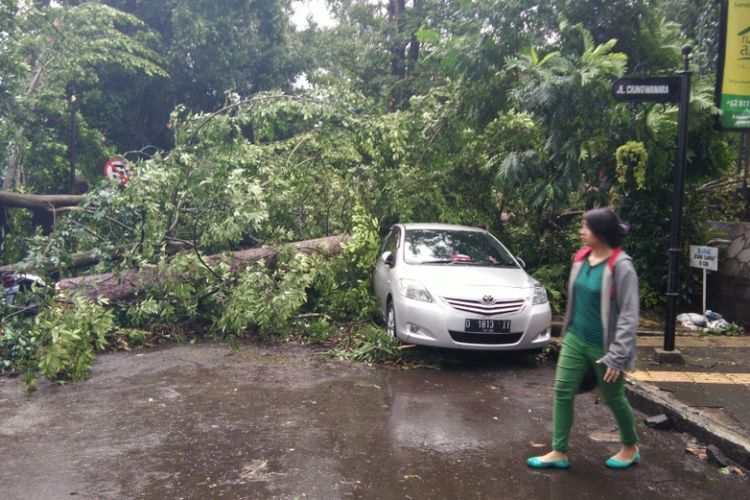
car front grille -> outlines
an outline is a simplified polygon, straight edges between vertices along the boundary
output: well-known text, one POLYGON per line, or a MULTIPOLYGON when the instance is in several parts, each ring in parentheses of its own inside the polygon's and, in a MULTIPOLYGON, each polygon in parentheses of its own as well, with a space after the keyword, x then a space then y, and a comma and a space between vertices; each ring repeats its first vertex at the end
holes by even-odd
POLYGON ((470 333, 458 331, 449 331, 451 337, 455 342, 471 344, 497 345, 510 344, 514 344, 518 342, 524 334, 522 333, 499 334, 483 333, 470 333))
POLYGON ((522 311, 525 307, 526 300, 522 299, 502 299, 494 300, 489 303, 484 303, 480 300, 464 299, 444 297, 444 300, 455 309, 460 311, 487 316, 497 316, 517 313, 522 311))

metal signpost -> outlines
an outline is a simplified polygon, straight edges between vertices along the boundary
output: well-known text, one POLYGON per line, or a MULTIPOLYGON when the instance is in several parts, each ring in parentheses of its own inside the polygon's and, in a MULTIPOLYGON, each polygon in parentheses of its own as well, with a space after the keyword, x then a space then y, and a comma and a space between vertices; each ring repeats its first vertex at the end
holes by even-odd
POLYGON ((718 248, 712 247, 690 245, 690 266, 696 268, 703 269, 703 274, 702 313, 705 313, 706 309, 706 286, 707 270, 718 271, 718 248))
POLYGON ((667 298, 667 308, 664 338, 664 351, 673 351, 675 346, 676 309, 678 296, 677 287, 677 278, 679 258, 681 251, 680 238, 684 192, 684 175, 686 159, 687 134, 691 73, 689 69, 689 55, 692 51, 691 46, 687 45, 682 48, 684 63, 684 69, 678 77, 623 78, 615 81, 612 87, 612 94, 616 100, 628 102, 679 102, 676 173, 670 239, 667 298))

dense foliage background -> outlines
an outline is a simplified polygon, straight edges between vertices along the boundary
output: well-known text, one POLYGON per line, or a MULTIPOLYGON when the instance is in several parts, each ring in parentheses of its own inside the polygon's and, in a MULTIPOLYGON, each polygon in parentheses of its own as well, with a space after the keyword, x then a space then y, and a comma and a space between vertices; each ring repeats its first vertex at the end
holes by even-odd
MULTIPOLYGON (((582 210, 609 204, 633 227, 627 246, 640 270, 644 306, 659 306, 665 286, 677 115, 674 105, 615 103, 610 94, 611 82, 623 75, 669 75, 681 70, 681 46, 693 44, 693 80, 688 161, 685 242, 702 243, 710 238, 704 223, 711 218, 737 218, 741 208, 732 197, 735 137, 715 130, 713 96, 718 39, 718 4, 712 0, 480 0, 328 0, 336 25, 293 27, 290 0, 131 0, 83 1, 0 0, 0 171, 4 172, 3 189, 34 193, 67 193, 85 180, 90 188, 84 205, 56 216, 54 231, 43 235, 26 210, 5 211, 2 260, 65 276, 79 271, 70 267, 73 252, 94 250, 101 262, 86 272, 154 266, 172 270, 183 279, 144 293, 135 303, 107 309, 107 321, 85 335, 103 345, 110 334, 126 344, 161 325, 187 323, 233 339, 245 332, 278 333, 298 325, 299 312, 316 319, 301 328, 321 340, 337 320, 372 320, 375 316, 368 281, 380 234, 395 221, 433 221, 485 225, 526 261, 531 272, 547 286, 559 306, 582 210), (259 265, 238 275, 205 265, 200 256, 239 248, 313 238, 343 232, 356 235, 346 254, 333 262, 291 254, 281 255, 275 266, 259 265), (125 188, 103 180, 102 164, 115 153, 130 162, 132 180, 125 188), (710 191, 723 178, 722 192, 710 191)), ((40 351, 9 356, 26 330, 17 315, 4 321, 7 363, 64 374, 75 355, 50 348, 62 337, 54 324, 87 325, 96 314, 80 305, 71 309, 51 308, 37 320, 40 351)))

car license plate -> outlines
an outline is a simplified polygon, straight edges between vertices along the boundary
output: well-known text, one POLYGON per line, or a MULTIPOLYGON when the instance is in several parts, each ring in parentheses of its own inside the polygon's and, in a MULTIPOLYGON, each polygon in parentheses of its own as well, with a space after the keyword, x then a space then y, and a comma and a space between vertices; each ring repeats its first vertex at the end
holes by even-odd
POLYGON ((509 333, 511 328, 511 320, 494 320, 472 319, 465 319, 465 332, 486 333, 509 333))

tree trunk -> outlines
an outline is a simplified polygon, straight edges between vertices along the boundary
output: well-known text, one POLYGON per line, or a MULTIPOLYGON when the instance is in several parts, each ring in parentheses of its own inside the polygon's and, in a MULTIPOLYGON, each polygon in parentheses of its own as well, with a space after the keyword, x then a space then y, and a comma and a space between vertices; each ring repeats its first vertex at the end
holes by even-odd
POLYGON ((15 208, 25 208, 35 210, 46 210, 51 211, 55 208, 78 205, 84 201, 85 196, 81 195, 35 195, 4 191, 0 191, 0 207, 15 208))
POLYGON ((405 61, 404 46, 401 40, 402 32, 402 23, 401 18, 405 8, 405 0, 390 0, 388 9, 389 15, 389 21, 392 27, 393 39, 391 45, 391 69, 392 75, 397 77, 399 81, 405 77, 405 61))
POLYGON ((5 190, 9 190, 16 189, 22 185, 22 163, 20 143, 25 133, 26 126, 24 125, 19 126, 16 136, 20 138, 18 143, 14 145, 8 159, 8 163, 4 175, 2 189, 5 190))
MULTIPOLYGON (((133 269, 122 271, 118 273, 109 273, 64 279, 57 283, 56 289, 61 292, 78 292, 91 299, 102 297, 107 299, 111 302, 123 301, 132 298, 137 292, 141 291, 158 280, 172 279, 159 274, 154 266, 142 269, 133 269)), ((234 273, 250 263, 266 259, 272 259, 277 253, 277 249, 264 247, 243 250, 226 254, 217 254, 204 258, 208 265, 214 266, 222 262, 226 262, 234 273)), ((305 253, 319 252, 328 255, 339 254, 342 250, 342 244, 348 240, 349 236, 345 234, 297 242, 290 245, 305 253)))
MULTIPOLYGON (((95 264, 99 262, 99 253, 95 251, 89 251, 85 252, 78 252, 70 255, 73 268, 83 267, 95 264)), ((0 266, 0 272, 11 272, 19 270, 19 263, 9 264, 0 266)), ((23 272, 33 272, 36 270, 32 268, 26 268, 23 272)), ((47 269, 48 272, 54 272, 58 270, 54 268, 52 269, 47 269)))
MULTIPOLYGON (((2 189, 7 191, 21 187, 25 183, 21 151, 26 129, 29 121, 24 119, 17 128, 15 136, 16 142, 14 149, 8 157, 8 164, 6 168, 2 189)), ((46 69, 52 64, 55 59, 54 49, 57 44, 62 38, 62 33, 58 30, 56 35, 52 38, 48 39, 49 44, 38 57, 36 66, 32 72, 32 75, 26 89, 25 95, 27 99, 34 94, 41 84, 43 75, 46 69)), ((11 107, 9 103, 5 105, 7 113, 11 111, 11 107)))
MULTIPOLYGON (((412 34, 409 44, 408 51, 408 65, 407 70, 412 78, 419 58, 420 48, 420 42, 417 40, 416 32, 412 34)), ((417 13, 421 16, 421 0, 414 0, 413 5, 413 11, 417 13)))
POLYGON ((69 134, 68 149, 69 171, 69 194, 76 194, 76 171, 77 153, 78 131, 76 116, 79 104, 77 96, 75 93, 75 87, 70 82, 67 87, 67 93, 69 108, 69 134))
POLYGON ((75 195, 37 195, 23 194, 14 192, 0 191, 0 210, 4 210, 10 208, 21 208, 33 210, 34 216, 32 220, 35 226, 42 226, 46 235, 53 229, 57 215, 56 210, 67 207, 75 206, 83 202, 85 196, 75 195))

